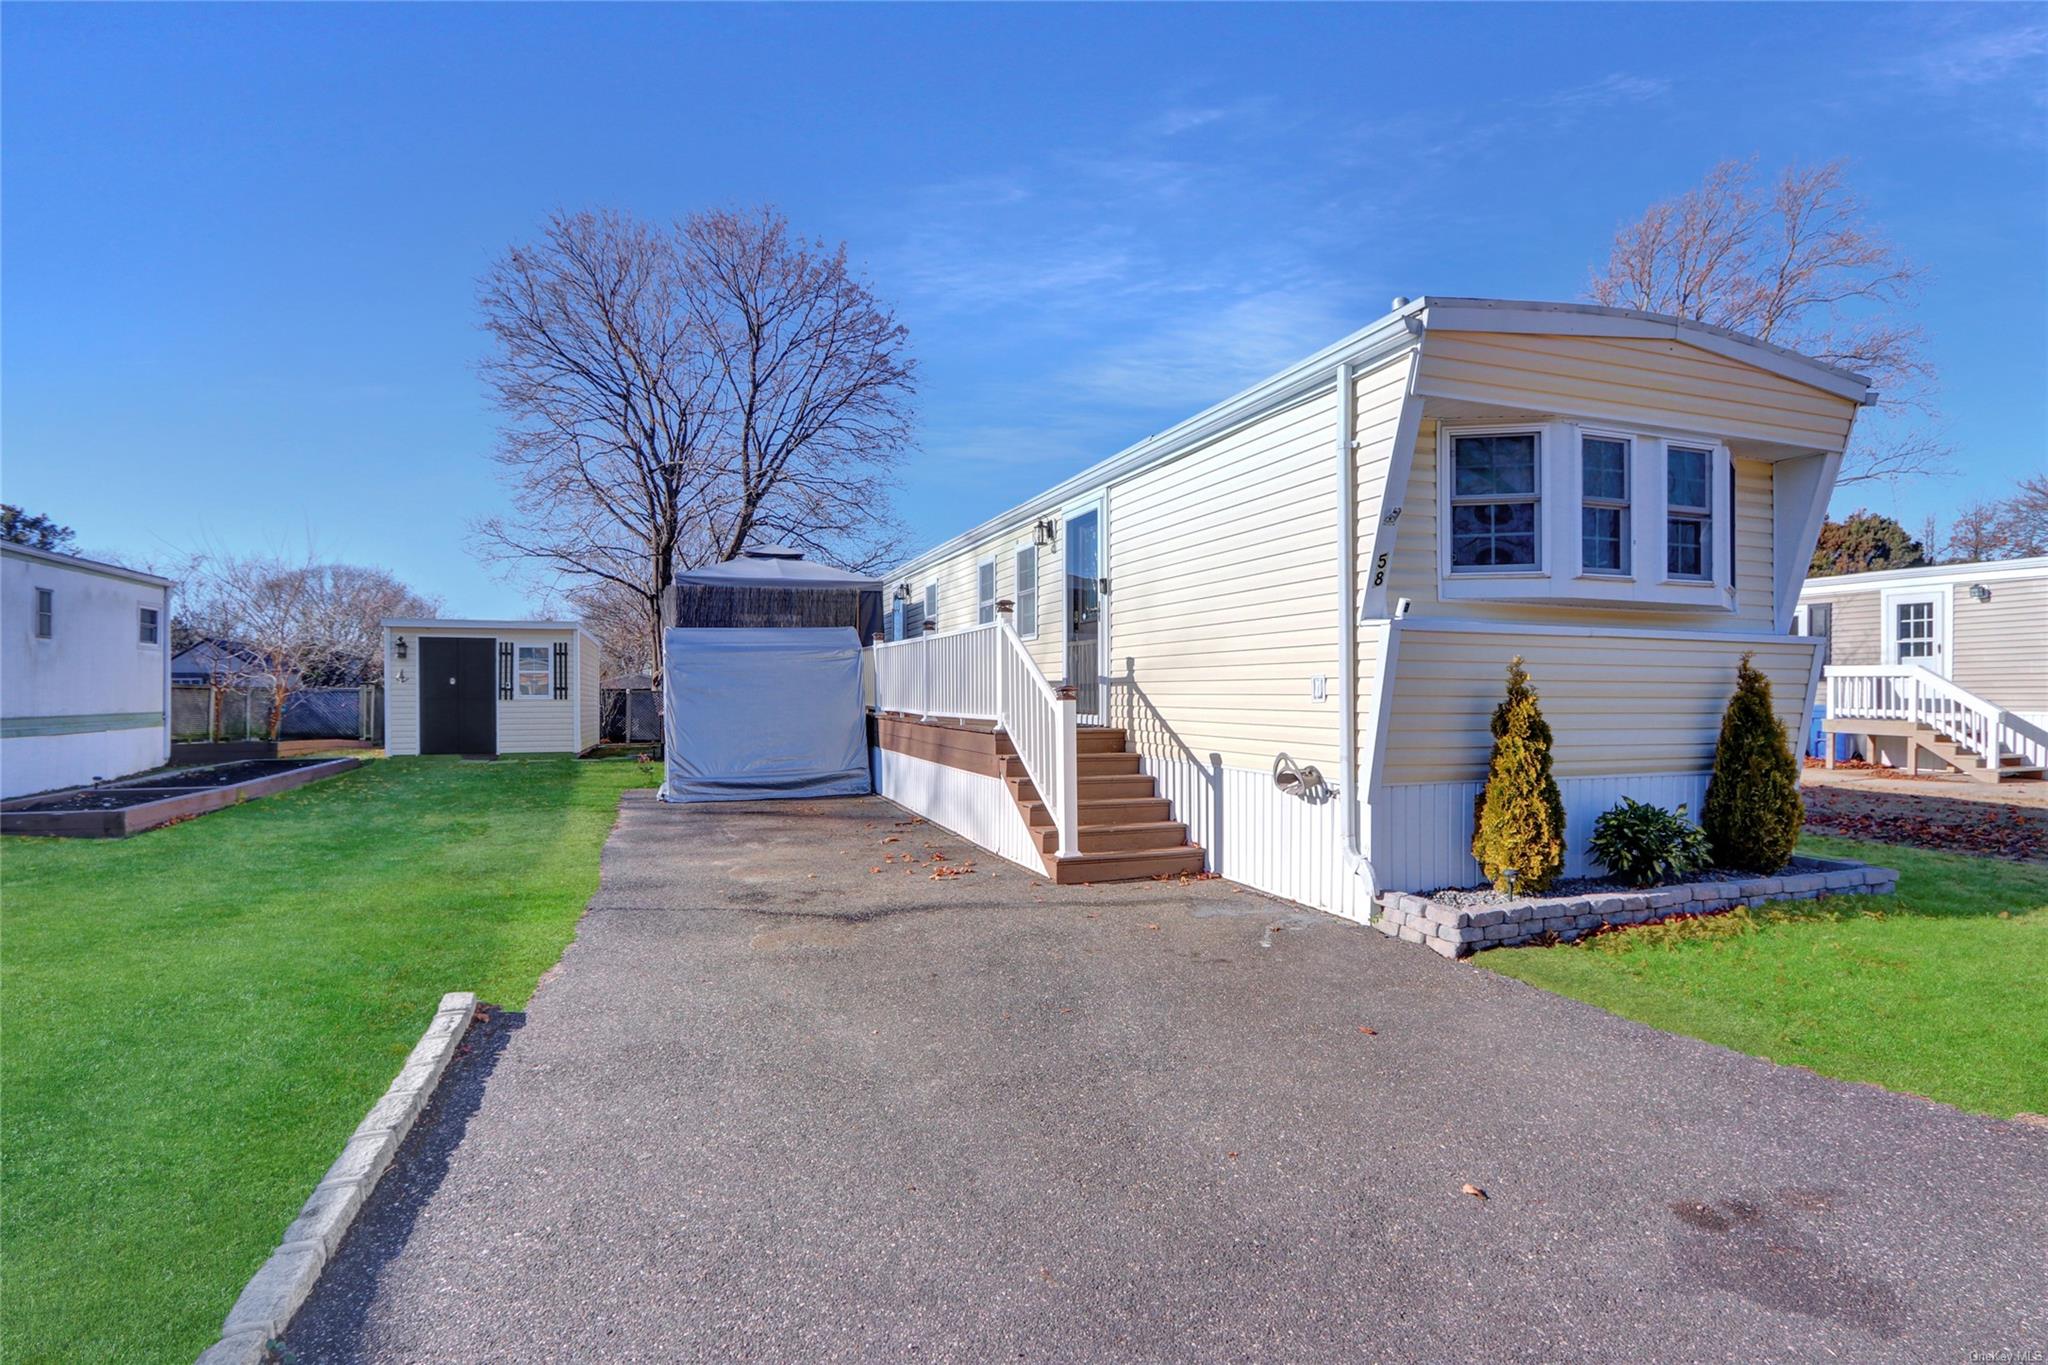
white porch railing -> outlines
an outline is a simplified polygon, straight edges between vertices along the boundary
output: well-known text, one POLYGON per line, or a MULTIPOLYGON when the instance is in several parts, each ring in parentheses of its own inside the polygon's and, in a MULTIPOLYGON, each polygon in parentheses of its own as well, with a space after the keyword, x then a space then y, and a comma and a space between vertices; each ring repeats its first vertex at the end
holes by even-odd
POLYGON ((2048 733, 1925 668, 1916 665, 1830 666, 1824 669, 1824 700, 1829 720, 1875 720, 1924 725, 1981 758, 1987 767, 1997 771, 2006 755, 2016 755, 2029 765, 2048 763, 2048 733))
POLYGON ((1055 688, 1045 677, 1016 632, 1007 611, 1000 611, 998 622, 949 632, 930 632, 901 641, 876 643, 873 647, 875 709, 931 719, 937 717, 995 722, 1007 735, 1054 820, 1061 856, 1078 854, 1077 704, 1072 688, 1055 688))

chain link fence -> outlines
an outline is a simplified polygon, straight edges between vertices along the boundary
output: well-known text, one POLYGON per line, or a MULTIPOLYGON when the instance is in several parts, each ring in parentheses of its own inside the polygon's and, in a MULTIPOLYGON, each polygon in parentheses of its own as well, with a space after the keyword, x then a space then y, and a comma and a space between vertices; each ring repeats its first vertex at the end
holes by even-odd
POLYGON ((606 743, 656 743, 662 739, 662 719, 660 694, 651 689, 602 689, 601 694, 601 740, 606 743))

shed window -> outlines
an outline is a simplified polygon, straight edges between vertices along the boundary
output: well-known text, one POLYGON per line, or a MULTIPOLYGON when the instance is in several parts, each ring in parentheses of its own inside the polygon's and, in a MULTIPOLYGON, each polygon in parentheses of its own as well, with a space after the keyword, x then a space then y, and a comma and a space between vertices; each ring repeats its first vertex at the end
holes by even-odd
POLYGON ((1025 637, 1035 636, 1038 628, 1036 614, 1038 566, 1036 545, 1026 545, 1016 550, 1014 558, 1015 580, 1015 609, 1014 620, 1017 631, 1025 637))
POLYGON ((54 622, 54 593, 52 589, 39 588, 35 590, 35 638, 44 639, 53 638, 54 622))
POLYGON ((1588 573, 1622 575, 1630 573, 1629 459, 1631 443, 1624 439, 1587 436, 1581 442, 1582 484, 1582 568, 1588 573))
POLYGON ((517 650, 516 697, 523 699, 532 698, 547 699, 551 696, 552 686, 549 648, 544 645, 522 645, 517 650))
POLYGON ((157 608, 141 607, 138 613, 138 642, 144 645, 156 645, 159 641, 159 616, 157 608))
POLYGON ((977 567, 977 624, 993 624, 996 616, 995 604, 997 599, 997 566, 994 558, 990 557, 980 562, 977 567))
POLYGON ((1667 573, 1671 578, 1700 579, 1712 577, 1712 459, 1709 450, 1672 445, 1667 452, 1667 573))
POLYGON ((1455 437, 1452 444, 1451 565, 1454 571, 1535 569, 1538 565, 1537 542, 1540 499, 1538 491, 1538 435, 1533 431, 1455 437))

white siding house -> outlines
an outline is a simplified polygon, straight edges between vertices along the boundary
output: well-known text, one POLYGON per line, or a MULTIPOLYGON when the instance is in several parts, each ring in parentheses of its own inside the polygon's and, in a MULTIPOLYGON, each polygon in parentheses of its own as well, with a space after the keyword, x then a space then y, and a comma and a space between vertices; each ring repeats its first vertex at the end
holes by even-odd
POLYGON ((2048 755, 2048 557, 1930 566, 1817 578, 1807 582, 1799 598, 1798 626, 1828 640, 1825 681, 1819 701, 1829 729, 1853 736, 1862 755, 1907 768, 1925 756, 1976 776, 1994 778, 1993 768, 1968 743, 1952 754, 1957 736, 1929 732, 1980 716, 1986 739, 1994 728, 2011 731, 1996 768, 2004 776, 2031 776, 2048 755), (1915 692, 1925 697, 1917 715, 1906 714, 1915 692))
POLYGON ((159 766, 169 759, 169 580, 122 567, 12 544, 0 544, 0 795, 9 797, 85 784, 159 766))
POLYGON ((582 753, 599 744, 599 648, 595 639, 576 621, 388 619, 383 622, 385 746, 388 755, 453 754, 582 753))
MULTIPOLYGON (((904 563, 884 579, 906 641, 878 649, 878 710, 1020 730, 999 743, 993 776, 959 747, 898 740, 890 772, 953 762, 950 783, 1009 782, 1055 876, 1077 854, 1076 875, 1157 875, 1141 862, 1112 868, 1099 850, 1138 847, 1136 825, 1181 829, 1210 871, 1322 908, 1363 917, 1376 892, 1475 882, 1470 819, 1491 741, 1486 727, 1510 658, 1525 659, 1556 737, 1555 766, 1567 807, 1571 872, 1584 872, 1592 817, 1623 795, 1698 810, 1721 714, 1745 652, 1770 674, 1778 707, 1795 735, 1816 680, 1817 647, 1794 632, 1794 608, 1846 441, 1869 389, 1862 378, 1767 344, 1680 319, 1579 305, 1424 297, 1263 382, 904 563), (989 687, 948 686, 949 669, 1011 667, 1007 644, 981 644, 988 600, 1020 597, 1017 549, 1033 546, 1035 632, 1021 642, 1049 692, 1019 673, 989 687), (1059 684, 1071 684, 1076 721, 1110 730, 1126 751, 1065 754, 1030 727, 1050 725, 1059 684)), ((960 789, 948 809, 984 809, 960 789)), ((1013 844, 1007 822, 980 842, 1013 844)), ((944 785, 922 769, 908 791, 944 785)))

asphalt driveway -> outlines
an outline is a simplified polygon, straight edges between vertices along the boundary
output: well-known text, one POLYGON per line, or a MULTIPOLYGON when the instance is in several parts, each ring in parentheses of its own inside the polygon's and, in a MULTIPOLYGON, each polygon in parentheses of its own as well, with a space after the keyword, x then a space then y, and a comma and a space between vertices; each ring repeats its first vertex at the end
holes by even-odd
POLYGON ((706 1360, 1947 1359, 2048 1347, 2048 1133, 1822 1078, 1661 1033, 1217 881, 1055 888, 877 800, 667 809, 629 793, 580 936, 528 1009, 481 1032, 286 1337, 292 1360, 706 1360))

